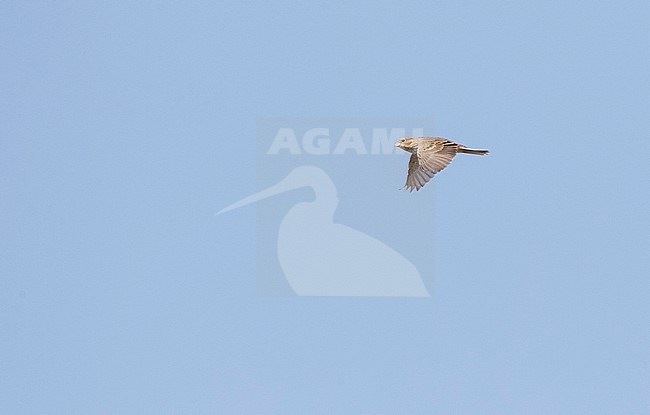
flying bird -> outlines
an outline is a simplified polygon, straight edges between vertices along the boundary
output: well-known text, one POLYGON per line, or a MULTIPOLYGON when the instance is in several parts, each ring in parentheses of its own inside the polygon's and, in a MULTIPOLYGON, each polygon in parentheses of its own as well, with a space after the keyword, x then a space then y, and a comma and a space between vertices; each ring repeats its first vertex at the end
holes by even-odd
POLYGON ((414 189, 418 191, 436 174, 448 166, 457 153, 464 153, 478 155, 484 155, 488 154, 488 150, 471 149, 453 141, 438 137, 405 137, 396 141, 395 146, 412 154, 409 161, 408 172, 405 186, 410 192, 414 189))

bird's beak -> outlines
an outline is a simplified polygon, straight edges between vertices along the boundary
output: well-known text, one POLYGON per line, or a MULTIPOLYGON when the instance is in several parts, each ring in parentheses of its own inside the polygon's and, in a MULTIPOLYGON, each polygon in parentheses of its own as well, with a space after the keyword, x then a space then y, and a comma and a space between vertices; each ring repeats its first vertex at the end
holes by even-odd
POLYGON ((292 185, 286 178, 278 183, 268 188, 247 197, 224 208, 215 214, 219 215, 221 214, 247 205, 267 198, 293 189, 300 186, 292 185))

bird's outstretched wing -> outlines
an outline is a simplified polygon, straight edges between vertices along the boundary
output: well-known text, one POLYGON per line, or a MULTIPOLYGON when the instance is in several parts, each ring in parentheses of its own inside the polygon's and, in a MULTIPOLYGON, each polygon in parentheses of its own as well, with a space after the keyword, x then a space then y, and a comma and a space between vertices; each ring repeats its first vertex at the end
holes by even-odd
POLYGON ((434 140, 428 140, 420 144, 416 153, 411 154, 409 162, 408 174, 405 187, 409 190, 418 190, 422 187, 436 174, 448 166, 458 151, 458 144, 444 139, 438 139, 434 140))

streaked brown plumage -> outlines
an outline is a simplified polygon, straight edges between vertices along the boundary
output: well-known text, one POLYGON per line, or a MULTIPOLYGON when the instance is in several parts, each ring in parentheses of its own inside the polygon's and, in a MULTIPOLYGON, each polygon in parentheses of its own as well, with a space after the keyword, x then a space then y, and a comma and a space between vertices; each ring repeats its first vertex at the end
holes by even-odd
POLYGON ((408 173, 405 187, 411 191, 415 189, 416 191, 423 187, 434 175, 448 166, 457 153, 464 153, 478 155, 483 155, 488 154, 488 150, 471 149, 462 145, 446 139, 438 137, 405 137, 396 141, 394 145, 412 154, 409 161, 408 173))

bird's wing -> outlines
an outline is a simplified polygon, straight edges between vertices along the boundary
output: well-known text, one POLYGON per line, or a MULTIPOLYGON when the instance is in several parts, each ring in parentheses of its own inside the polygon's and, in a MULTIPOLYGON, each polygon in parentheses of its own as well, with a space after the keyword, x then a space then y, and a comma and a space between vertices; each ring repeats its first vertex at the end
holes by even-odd
POLYGON ((452 142, 447 140, 442 141, 437 141, 429 143, 424 143, 419 147, 417 152, 420 168, 426 170, 434 175, 448 166, 458 151, 458 144, 452 142))
POLYGON ((457 144, 447 140, 434 140, 420 144, 417 153, 412 154, 410 159, 407 179, 405 187, 411 191, 414 189, 418 190, 422 187, 436 174, 448 166, 457 152, 457 144))
POLYGON ((405 188, 411 191, 414 189, 418 190, 428 182, 433 175, 428 175, 423 171, 420 168, 417 154, 413 153, 410 157, 407 178, 405 188))

